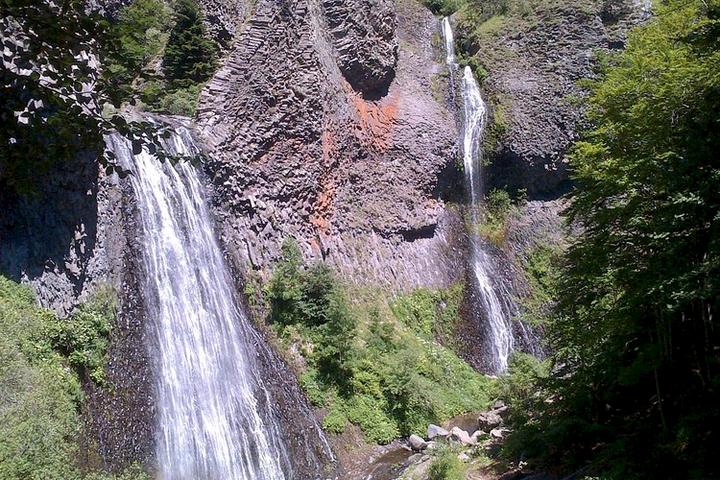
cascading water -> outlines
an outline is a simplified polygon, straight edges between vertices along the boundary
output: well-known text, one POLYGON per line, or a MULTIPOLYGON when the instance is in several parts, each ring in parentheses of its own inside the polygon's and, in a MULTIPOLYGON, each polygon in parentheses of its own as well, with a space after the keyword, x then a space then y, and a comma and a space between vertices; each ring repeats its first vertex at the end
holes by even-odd
MULTIPOLYGON (((160 478, 167 480, 220 480, 253 479, 280 480, 285 478, 281 465, 288 465, 277 439, 281 438, 276 425, 263 414, 268 398, 254 367, 249 321, 237 305, 230 275, 213 232, 213 225, 196 171, 188 162, 161 162, 145 151, 134 156, 130 143, 118 136, 112 136, 108 142, 124 166, 132 171, 131 180, 139 213, 145 275, 144 294, 150 321, 148 334, 154 342, 150 350, 157 363, 156 400, 158 415, 156 449, 160 478)), ((197 151, 188 132, 181 129, 169 139, 168 149, 179 155, 195 155, 197 151)))
MULTIPOLYGON (((474 233, 471 237, 471 260, 475 283, 481 306, 489 328, 489 358, 492 370, 498 373, 504 371, 507 367, 509 357, 514 347, 511 318, 515 310, 510 293, 502 281, 493 282, 492 278, 499 278, 494 271, 492 257, 487 253, 480 237, 474 233)), ((484 193, 481 168, 482 164, 481 141, 487 119, 487 109, 471 69, 465 66, 460 82, 460 91, 463 103, 463 154, 465 178, 469 194, 470 221, 474 227, 482 220, 481 216, 484 193)), ((442 20, 442 28, 445 39, 447 65, 452 75, 458 67, 455 62, 454 41, 451 26, 447 17, 442 20)))

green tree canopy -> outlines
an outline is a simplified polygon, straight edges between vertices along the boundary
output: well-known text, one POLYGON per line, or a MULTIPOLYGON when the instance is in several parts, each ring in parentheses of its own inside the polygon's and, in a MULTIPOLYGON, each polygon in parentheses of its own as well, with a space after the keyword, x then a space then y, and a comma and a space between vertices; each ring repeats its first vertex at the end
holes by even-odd
POLYGON ((548 327, 555 368, 548 390, 555 401, 524 428, 535 433, 523 447, 575 468, 587 461, 611 478, 715 478, 720 472, 714 455, 720 450, 717 428, 720 423, 720 333, 715 320, 720 308, 720 45, 720 1, 670 0, 658 7, 657 17, 631 34, 625 52, 611 57, 601 79, 593 87, 590 116, 596 127, 574 149, 572 164, 577 185, 568 218, 582 226, 582 232, 567 254, 554 321, 548 327))
POLYGON ((177 0, 174 6, 175 12, 175 24, 170 33, 164 56, 163 67, 167 77, 175 87, 184 88, 194 83, 202 82, 210 78, 215 69, 218 51, 214 42, 207 37, 203 23, 203 16, 195 0, 177 0))

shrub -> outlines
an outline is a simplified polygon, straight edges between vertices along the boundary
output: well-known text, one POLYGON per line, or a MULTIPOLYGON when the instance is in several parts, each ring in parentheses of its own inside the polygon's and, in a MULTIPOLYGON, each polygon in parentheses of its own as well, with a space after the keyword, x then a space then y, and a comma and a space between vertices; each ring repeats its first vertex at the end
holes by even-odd
POLYGON ((400 296, 390 304, 393 315, 415 332, 427 338, 436 338, 444 344, 451 344, 455 327, 460 318, 460 307, 464 294, 464 285, 460 281, 446 289, 434 290, 419 288, 407 294, 400 296))
MULTIPOLYGON (((200 89, 200 85, 192 85, 186 88, 180 88, 169 93, 163 96, 156 97, 154 103, 149 104, 156 110, 161 113, 165 113, 173 115, 179 115, 191 117, 195 114, 200 89)), ((153 86, 148 94, 152 95, 157 94, 153 86)))
POLYGON ((448 446, 443 445, 437 449, 428 471, 428 480, 464 480, 465 476, 466 466, 458 459, 458 453, 448 446))
POLYGON ((104 39, 105 49, 109 54, 104 69, 103 77, 114 89, 123 91, 125 97, 129 97, 133 90, 132 84, 139 77, 144 75, 143 70, 150 60, 159 55, 167 40, 167 31, 170 27, 171 17, 171 11, 162 0, 135 0, 119 10, 118 21, 110 26, 108 37, 104 39))
POLYGON ((484 408, 488 402, 489 380, 476 372, 447 349, 432 342, 433 334, 439 332, 451 332, 457 318, 462 291, 462 284, 444 291, 420 290, 398 299, 392 309, 378 297, 355 290, 350 303, 343 287, 326 265, 305 266, 294 241, 283 244, 282 257, 265 289, 265 297, 270 307, 269 320, 276 333, 296 351, 302 351, 308 367, 300 376, 301 384, 314 404, 329 409, 323 423, 327 430, 334 433, 341 432, 348 421, 360 426, 369 441, 387 443, 401 435, 425 432, 428 423, 441 421, 454 415, 484 408))
POLYGON ((18 285, 0 275, 0 439, 0 478, 10 480, 73 479, 78 476, 73 462, 78 448, 74 442, 79 432, 79 421, 76 408, 81 396, 79 382, 64 365, 63 358, 53 349, 49 339, 55 319, 53 314, 35 306, 33 293, 27 287, 18 285))
POLYGON ((507 223, 511 215, 515 213, 515 206, 508 192, 501 189, 493 189, 486 195, 484 209, 484 217, 482 222, 478 227, 480 234, 498 247, 503 247, 505 243, 508 227, 507 223))
POLYGON ((98 384, 103 384, 105 377, 104 369, 110 329, 115 317, 117 299, 114 291, 109 287, 104 287, 97 290, 89 301, 80 306, 76 312, 67 319, 53 322, 52 342, 54 347, 64 353, 72 366, 76 368, 81 375, 89 378, 98 384))
POLYGON ((345 429, 348 420, 345 414, 341 411, 337 409, 332 409, 324 416, 322 424, 324 429, 328 432, 338 434, 342 433, 345 429))
POLYGON ((0 479, 9 480, 150 480, 138 465, 117 476, 101 473, 81 474, 76 463, 79 450, 77 442, 82 432, 78 412, 82 407, 83 396, 78 376, 71 366, 95 379, 102 379, 101 373, 107 341, 106 336, 110 319, 116 303, 111 290, 102 289, 70 319, 60 320, 52 313, 36 306, 34 295, 30 289, 0 276, 0 440, 0 479))

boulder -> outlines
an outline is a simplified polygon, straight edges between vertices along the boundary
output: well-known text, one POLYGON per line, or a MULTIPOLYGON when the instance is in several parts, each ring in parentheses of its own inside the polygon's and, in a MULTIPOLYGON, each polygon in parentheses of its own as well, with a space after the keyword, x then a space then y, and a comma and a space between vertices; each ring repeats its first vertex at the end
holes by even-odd
POLYGON ((472 443, 474 444, 479 443, 480 440, 483 435, 487 435, 485 434, 487 433, 481 430, 476 430, 470 437, 472 443))
POLYGON ((493 410, 492 411, 480 413, 478 417, 478 429, 488 431, 498 427, 503 424, 503 419, 497 411, 493 410))
POLYGON ((465 463, 470 461, 470 457, 464 452, 463 452, 458 455, 458 459, 462 462, 465 463))
POLYGON ((449 436, 450 432, 443 428, 433 424, 428 425, 428 431, 427 438, 431 440, 437 437, 441 437, 445 438, 449 436))
POLYGON ((472 445, 473 443, 470 436, 466 431, 461 429, 458 427, 452 427, 450 434, 450 439, 461 443, 467 445, 472 445))
POLYGON ((496 428, 491 430, 490 432, 490 436, 494 439, 502 439, 509 430, 501 427, 502 428, 496 428))
POLYGON ((409 437, 408 442, 412 450, 419 452, 425 450, 428 445, 426 441, 417 435, 413 434, 409 437))

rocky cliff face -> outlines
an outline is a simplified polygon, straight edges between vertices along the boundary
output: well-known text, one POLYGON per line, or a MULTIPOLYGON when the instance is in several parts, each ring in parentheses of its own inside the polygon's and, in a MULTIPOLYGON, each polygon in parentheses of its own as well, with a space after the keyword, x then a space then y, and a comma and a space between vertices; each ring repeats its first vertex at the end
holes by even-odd
POLYGON ((482 87, 494 110, 494 128, 489 139, 487 154, 491 163, 488 174, 492 184, 513 190, 525 189, 531 198, 552 197, 565 190, 568 174, 565 156, 568 148, 578 137, 583 121, 582 99, 587 94, 577 81, 593 77, 599 52, 622 49, 629 27, 649 17, 649 2, 596 0, 548 1, 534 3, 524 11, 513 10, 506 16, 493 18, 479 29, 458 17, 460 34, 464 41, 464 46, 479 62, 488 73, 482 87))
POLYGON ((283 2, 259 1, 226 61, 202 94, 197 123, 214 160, 206 165, 216 190, 216 208, 226 246, 240 265, 265 272, 277 256, 283 238, 294 236, 308 257, 329 259, 349 279, 401 288, 446 284, 462 264, 454 231, 460 227, 457 216, 448 211, 443 200, 455 179, 454 157, 456 134, 452 113, 432 97, 431 76, 445 67, 437 63, 430 39, 439 26, 435 18, 411 0, 397 2, 285 0, 283 2))

